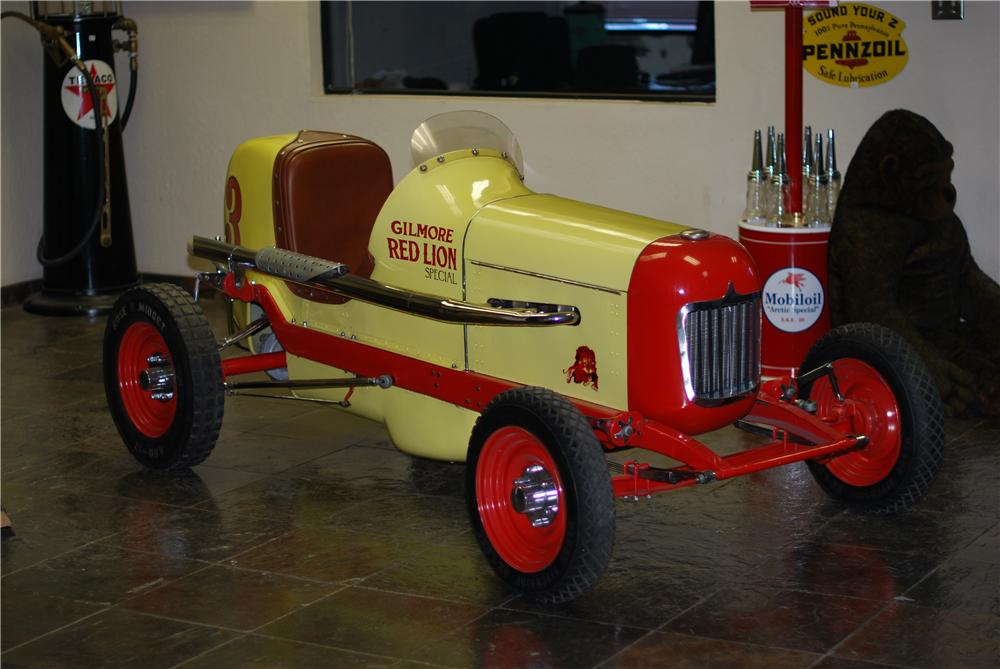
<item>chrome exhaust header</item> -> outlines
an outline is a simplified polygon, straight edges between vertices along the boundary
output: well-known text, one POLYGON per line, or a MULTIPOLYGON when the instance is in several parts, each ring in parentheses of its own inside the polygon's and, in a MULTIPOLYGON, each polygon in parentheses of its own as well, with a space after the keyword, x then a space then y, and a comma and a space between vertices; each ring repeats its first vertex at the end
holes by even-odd
POLYGON ((188 250, 190 255, 225 265, 239 280, 244 271, 256 271, 314 288, 325 290, 346 297, 443 322, 471 325, 510 326, 536 326, 577 325, 580 321, 580 311, 574 307, 559 306, 552 311, 535 308, 500 308, 485 304, 476 304, 398 288, 350 274, 344 264, 272 247, 254 251, 247 248, 200 236, 194 236, 188 250))

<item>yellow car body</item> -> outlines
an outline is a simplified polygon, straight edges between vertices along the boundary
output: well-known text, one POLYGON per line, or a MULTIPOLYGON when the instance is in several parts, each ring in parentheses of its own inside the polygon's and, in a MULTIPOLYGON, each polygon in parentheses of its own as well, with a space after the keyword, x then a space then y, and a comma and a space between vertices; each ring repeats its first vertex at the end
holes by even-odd
MULTIPOLYGON (((376 262, 370 279, 396 287, 480 304, 495 299, 576 306, 584 317, 576 327, 508 328, 443 323, 356 300, 333 306, 295 296, 282 279, 250 271, 249 279, 267 288, 286 318, 316 330, 455 369, 470 370, 527 385, 552 388, 565 395, 607 407, 629 407, 627 368, 627 292, 638 256, 654 241, 680 233, 684 226, 551 195, 534 193, 523 183, 515 165, 496 150, 462 148, 418 165, 393 189, 375 221, 367 248, 376 262), (600 385, 567 382, 568 371, 581 342, 598 354, 600 385), (448 234, 427 233, 428 224, 448 234)), ((385 392, 354 392, 348 410, 384 423, 398 449, 414 455, 463 462, 469 435, 479 412, 396 387, 385 392)), ((249 140, 235 150, 226 176, 239 182, 243 197, 238 243, 254 249, 276 245, 271 192, 276 157, 298 136, 291 134, 249 140)), ((296 355, 288 355, 288 373, 291 379, 317 379, 348 374, 296 355)), ((340 403, 347 391, 341 389, 295 390, 298 396, 340 403)), ((248 305, 238 305, 235 322, 244 326, 249 318, 248 305)), ((227 206, 226 221, 228 238, 234 233, 227 206)), ((718 297, 724 295, 728 279, 720 283, 718 297)))

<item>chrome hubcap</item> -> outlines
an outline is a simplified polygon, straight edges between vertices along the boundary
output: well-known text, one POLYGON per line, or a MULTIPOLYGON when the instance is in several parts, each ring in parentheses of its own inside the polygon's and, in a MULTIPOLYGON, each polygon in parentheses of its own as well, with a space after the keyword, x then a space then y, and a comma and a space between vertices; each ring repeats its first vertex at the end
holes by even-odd
POLYGON ((559 499, 558 490, 554 480, 544 467, 540 465, 531 465, 525 469, 521 476, 514 481, 511 496, 511 502, 514 510, 527 516, 531 523, 532 527, 545 527, 551 523, 559 510, 559 499))
POLYGON ((140 372, 138 381, 141 388, 145 391, 151 393, 151 398, 164 402, 171 400, 174 395, 174 372, 169 360, 160 354, 155 354, 147 358, 147 362, 150 366, 140 372))

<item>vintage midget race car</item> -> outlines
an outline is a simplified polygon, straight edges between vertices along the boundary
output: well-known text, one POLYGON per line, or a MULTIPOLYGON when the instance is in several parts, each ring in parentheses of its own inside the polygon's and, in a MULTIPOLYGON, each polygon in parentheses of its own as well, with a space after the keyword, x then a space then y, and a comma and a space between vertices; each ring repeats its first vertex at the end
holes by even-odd
POLYGON ((300 398, 329 402, 384 424, 397 448, 414 456, 467 462, 466 496, 473 528, 489 564, 512 587, 544 602, 570 601, 593 586, 609 562, 615 535, 615 498, 637 498, 805 460, 818 483, 833 497, 868 512, 888 513, 917 501, 927 492, 941 461, 943 438, 941 405, 926 367, 904 340, 885 328, 863 323, 835 329, 815 344, 796 376, 762 380, 760 369, 761 280, 743 246, 725 236, 528 190, 516 139, 498 119, 478 112, 454 112, 430 118, 412 136, 415 167, 395 188, 387 153, 370 141, 346 134, 310 131, 248 140, 233 153, 227 177, 224 238, 194 237, 189 253, 215 263, 218 270, 201 274, 232 302, 231 335, 217 343, 195 297, 170 284, 146 285, 124 294, 109 316, 104 345, 104 370, 110 411, 130 452, 148 468, 193 467, 209 456, 221 428, 225 396, 250 388, 283 388, 300 398), (759 447, 720 456, 692 436, 731 424, 761 436, 759 447), (650 466, 639 448, 666 456, 675 466, 650 466), (220 351, 238 343, 246 354, 221 360, 220 351), (609 462, 605 454, 624 449, 631 455, 609 462))

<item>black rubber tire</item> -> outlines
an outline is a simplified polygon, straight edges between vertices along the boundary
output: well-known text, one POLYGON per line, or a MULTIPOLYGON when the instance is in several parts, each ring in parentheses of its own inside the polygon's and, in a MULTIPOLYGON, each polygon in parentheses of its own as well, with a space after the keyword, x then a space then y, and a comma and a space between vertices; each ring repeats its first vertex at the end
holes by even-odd
POLYGON ((533 387, 511 389, 496 396, 478 419, 471 436, 466 471, 466 499, 474 533, 488 562, 503 581, 532 600, 548 603, 561 603, 575 599, 591 589, 606 569, 612 553, 615 535, 614 495, 603 450, 587 420, 566 398, 548 389, 533 387), (503 560, 489 540, 479 513, 476 489, 476 474, 483 448, 491 434, 507 425, 526 429, 543 444, 555 462, 564 487, 559 512, 567 514, 565 538, 562 547, 554 561, 542 571, 531 573, 519 571, 503 560))
MULTIPOLYGON (((865 486, 855 486, 844 482, 825 465, 817 462, 807 462, 811 473, 822 488, 832 497, 862 512, 878 515, 896 513, 917 502, 926 495, 940 467, 943 456, 944 433, 942 404, 932 375, 919 354, 898 334, 889 328, 869 323, 853 323, 834 328, 816 343, 806 357, 801 368, 804 372, 836 360, 851 358, 862 361, 875 369, 893 392, 899 409, 902 438, 899 456, 891 472, 878 483, 865 486)), ((801 397, 808 397, 812 387, 807 385, 799 389, 801 397)))
POLYGON ((104 381, 108 404, 115 423, 128 449, 139 462, 152 469, 182 469, 199 464, 209 456, 219 436, 224 412, 224 390, 220 356, 208 321, 201 308, 186 292, 176 285, 163 283, 140 286, 126 292, 115 303, 106 326, 103 349, 104 381), (147 436, 136 426, 125 407, 118 375, 119 352, 124 334, 130 326, 140 322, 150 324, 165 341, 174 371, 176 411, 165 433, 155 438, 147 436))

